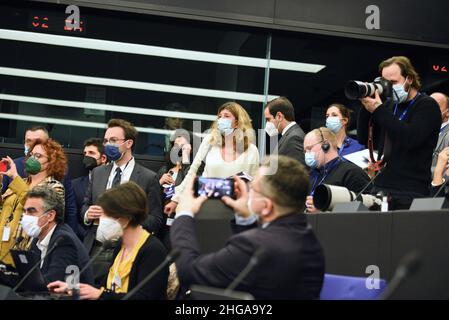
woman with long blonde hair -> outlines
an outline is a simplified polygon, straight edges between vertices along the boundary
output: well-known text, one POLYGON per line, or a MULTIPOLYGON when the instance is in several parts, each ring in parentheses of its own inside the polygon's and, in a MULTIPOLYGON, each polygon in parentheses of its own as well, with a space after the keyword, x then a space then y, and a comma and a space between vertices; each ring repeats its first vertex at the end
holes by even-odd
POLYGON ((175 195, 170 203, 165 206, 164 212, 170 216, 176 208, 179 196, 185 188, 186 182, 196 173, 204 161, 204 170, 201 176, 220 178, 227 178, 239 173, 244 172, 252 176, 254 176, 259 165, 259 153, 255 143, 255 132, 252 126, 250 118, 245 109, 237 103, 233 102, 227 102, 220 106, 217 113, 217 120, 212 124, 210 132, 203 140, 186 176, 183 181, 175 190, 175 195))

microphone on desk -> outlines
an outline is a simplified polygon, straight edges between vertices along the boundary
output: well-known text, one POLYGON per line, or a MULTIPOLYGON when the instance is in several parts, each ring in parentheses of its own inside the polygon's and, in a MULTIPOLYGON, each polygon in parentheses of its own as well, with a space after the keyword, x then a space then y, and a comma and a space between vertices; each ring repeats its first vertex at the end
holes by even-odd
POLYGON ((174 261, 178 258, 180 254, 180 250, 174 248, 166 257, 162 263, 160 264, 149 274, 135 287, 125 295, 122 299, 123 300, 128 300, 156 275, 158 273, 167 265, 168 265, 174 261))
POLYGON ((385 167, 385 166, 381 168, 369 182, 365 186, 357 195, 356 193, 355 199, 352 201, 356 201, 369 186, 372 185, 379 175, 383 170, 385 167))
POLYGON ((13 288, 13 292, 16 292, 24 282, 25 280, 29 278, 33 271, 39 267, 42 261, 44 261, 53 250, 58 246, 59 242, 62 238, 61 237, 56 239, 54 244, 46 253, 28 272, 24 275, 17 285, 13 288))
POLYGON ((98 257, 98 256, 106 250, 110 249, 114 247, 115 242, 107 240, 108 241, 103 242, 103 243, 99 250, 92 256, 88 262, 80 271, 79 275, 81 276, 91 265, 98 257))
MULTIPOLYGON (((67 277, 66 282, 69 286, 69 282, 71 282, 72 290, 72 299, 75 300, 79 300, 79 287, 78 287, 80 282, 81 276, 91 265, 97 259, 100 254, 104 252, 104 251, 114 247, 115 242, 107 240, 108 241, 103 242, 103 243, 99 250, 91 257, 86 265, 80 270, 78 275, 77 276, 73 275, 68 276, 73 278, 68 279, 67 277)), ((60 295, 55 299, 58 300, 64 295, 60 295)))
POLYGON ((245 267, 237 276, 226 289, 222 289, 206 286, 196 285, 192 285, 188 293, 192 300, 254 300, 254 296, 250 294, 245 292, 235 291, 234 290, 253 269, 259 262, 261 257, 265 251, 260 246, 251 257, 248 263, 245 267))
POLYGON ((447 184, 449 180, 449 179, 446 179, 442 185, 440 187, 436 193, 432 198, 436 198, 444 188, 447 184))
POLYGON ((416 251, 412 251, 407 254, 400 260, 399 265, 396 270, 388 286, 380 297, 379 300, 389 300, 392 296, 402 284, 414 274, 418 271, 421 266, 421 262, 420 255, 416 251))
POLYGON ((225 290, 225 293, 229 293, 237 287, 243 280, 253 269, 259 262, 261 257, 265 251, 262 247, 259 247, 251 257, 250 260, 246 266, 234 280, 225 290))

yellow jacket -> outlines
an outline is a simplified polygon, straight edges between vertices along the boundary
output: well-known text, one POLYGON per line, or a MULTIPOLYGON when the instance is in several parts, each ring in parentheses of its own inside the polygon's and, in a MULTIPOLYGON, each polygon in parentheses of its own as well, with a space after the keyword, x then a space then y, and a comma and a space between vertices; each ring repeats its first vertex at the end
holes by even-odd
POLYGON ((2 209, 0 215, 0 259, 7 264, 14 265, 10 254, 8 251, 14 246, 20 230, 19 226, 22 215, 27 193, 29 188, 28 184, 18 175, 10 184, 8 188, 2 196, 2 209), (5 227, 9 227, 9 236, 7 241, 4 241, 7 234, 4 233, 5 227))

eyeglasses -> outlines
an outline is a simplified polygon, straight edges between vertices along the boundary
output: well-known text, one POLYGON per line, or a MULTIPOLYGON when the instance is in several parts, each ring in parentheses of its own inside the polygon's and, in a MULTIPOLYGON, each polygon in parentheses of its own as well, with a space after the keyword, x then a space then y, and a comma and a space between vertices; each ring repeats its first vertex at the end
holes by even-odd
POLYGON ((262 191, 255 188, 254 187, 253 183, 251 182, 247 185, 249 185, 249 190, 251 190, 251 189, 255 192, 260 194, 266 197, 264 193, 262 191))
POLYGON ((35 153, 31 152, 30 155, 30 156, 36 158, 34 159, 47 158, 49 157, 45 155, 40 153, 35 153))
POLYGON ((306 147, 304 147, 304 152, 312 151, 310 150, 316 145, 323 143, 325 141, 320 141, 318 142, 306 147))
POLYGON ((103 145, 106 145, 108 143, 115 144, 119 142, 120 141, 125 141, 126 139, 111 137, 113 138, 108 139, 104 139, 103 141, 103 145))

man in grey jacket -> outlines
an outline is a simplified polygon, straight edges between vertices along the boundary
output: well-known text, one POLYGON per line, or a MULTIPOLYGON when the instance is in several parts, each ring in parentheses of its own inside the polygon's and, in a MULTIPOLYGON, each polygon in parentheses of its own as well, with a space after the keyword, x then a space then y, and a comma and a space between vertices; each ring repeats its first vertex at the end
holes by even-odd
POLYGON ((295 121, 295 112, 292 103, 285 97, 280 97, 268 102, 265 108, 264 113, 266 121, 266 126, 265 130, 271 138, 280 134, 282 135, 278 142, 277 147, 278 148, 277 153, 280 155, 284 155, 292 158, 304 164, 305 164, 304 158, 303 143, 305 134, 299 125, 295 121))
MULTIPOLYGON (((143 224, 144 228, 153 233, 158 233, 163 223, 162 208, 159 182, 156 173, 144 167, 136 162, 132 154, 137 137, 137 130, 127 121, 120 119, 111 119, 108 123, 108 127, 105 133, 103 143, 105 147, 104 151, 110 163, 108 165, 100 166, 92 170, 90 182, 85 196, 81 212, 82 218, 88 230, 83 243, 91 256, 95 255, 102 247, 101 239, 96 236, 100 216, 104 214, 102 208, 96 204, 98 198, 107 190, 129 181, 133 181, 141 187, 147 195, 149 208, 148 209, 149 215, 147 219, 143 224)), ((95 278, 97 282, 107 273, 112 257, 112 251, 105 250, 103 255, 94 262, 94 268, 95 278)))
POLYGON ((438 104, 440 108, 441 113, 442 123, 437 144, 433 154, 432 167, 432 175, 438 160, 438 155, 444 148, 449 147, 449 97, 445 94, 438 92, 434 92, 430 96, 435 99, 438 104))

